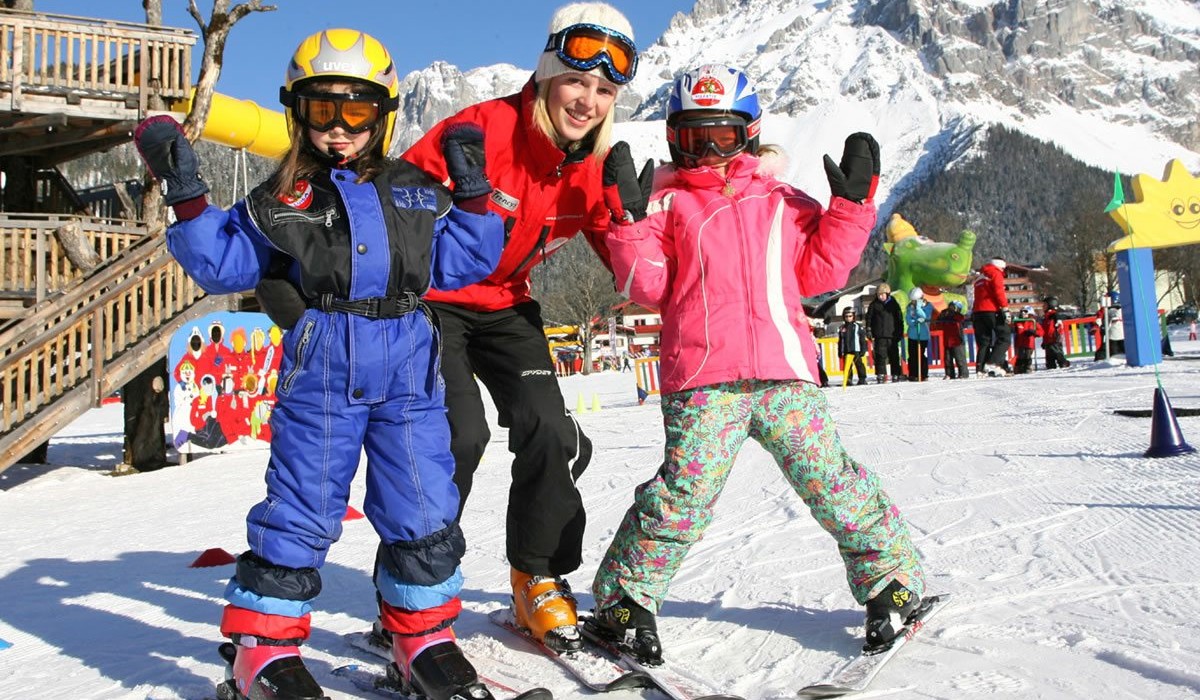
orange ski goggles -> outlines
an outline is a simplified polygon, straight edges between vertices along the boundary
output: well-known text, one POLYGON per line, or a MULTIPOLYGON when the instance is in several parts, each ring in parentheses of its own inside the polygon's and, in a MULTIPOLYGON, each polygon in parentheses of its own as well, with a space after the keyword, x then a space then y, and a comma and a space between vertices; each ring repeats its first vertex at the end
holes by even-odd
POLYGON ((632 39, 616 31, 595 24, 576 24, 550 35, 544 51, 555 51, 558 58, 569 67, 581 71, 589 71, 599 66, 613 83, 624 84, 632 80, 636 72, 638 54, 632 39))
POLYGON ((306 93, 296 94, 294 112, 298 120, 305 126, 316 131, 325 132, 339 125, 348 133, 357 134, 369 130, 378 123, 385 110, 380 96, 368 94, 306 93))

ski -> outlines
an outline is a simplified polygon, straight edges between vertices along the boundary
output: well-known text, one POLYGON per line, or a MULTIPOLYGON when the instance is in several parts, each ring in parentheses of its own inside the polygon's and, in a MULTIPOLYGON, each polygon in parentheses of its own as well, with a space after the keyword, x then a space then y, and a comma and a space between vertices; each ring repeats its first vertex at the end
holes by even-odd
POLYGON ((504 608, 487 614, 490 621, 516 635, 563 668, 582 684, 593 691, 600 692, 639 688, 657 687, 652 678, 644 672, 627 668, 620 663, 617 658, 591 645, 586 645, 579 651, 561 654, 547 647, 516 625, 510 609, 504 608))
MULTIPOLYGON (((363 663, 353 663, 334 668, 331 673, 346 680, 359 689, 390 700, 419 700, 425 696, 409 692, 395 663, 390 663, 385 667, 363 663)), ((479 700, 553 700, 552 692, 544 688, 536 688, 524 691, 520 691, 490 679, 480 678, 480 683, 472 685, 468 691, 469 697, 479 700)))
MULTIPOLYGON (((357 687, 389 698, 406 698, 410 696, 403 692, 398 668, 394 664, 389 640, 383 637, 374 628, 369 631, 344 634, 345 641, 351 646, 383 661, 387 667, 381 668, 376 664, 347 664, 333 670, 333 674, 347 679, 357 687)), ((517 690, 518 681, 500 677, 493 669, 478 667, 490 665, 474 655, 471 660, 476 667, 480 682, 484 684, 496 700, 553 700, 551 691, 539 687, 523 691, 517 690)))
POLYGON ((643 665, 631 651, 622 644, 606 638, 593 632, 588 625, 586 616, 581 616, 580 630, 588 646, 595 646, 618 660, 621 665, 634 672, 642 674, 650 680, 655 688, 673 700, 744 700, 739 696, 717 691, 712 684, 683 669, 675 667, 668 661, 656 666, 643 665))
POLYGON ((924 627, 925 623, 949 603, 950 593, 923 598, 920 608, 910 619, 905 631, 886 646, 869 651, 865 650, 842 666, 823 682, 805 687, 798 691, 798 696, 802 698, 831 698, 863 692, 888 662, 924 627))

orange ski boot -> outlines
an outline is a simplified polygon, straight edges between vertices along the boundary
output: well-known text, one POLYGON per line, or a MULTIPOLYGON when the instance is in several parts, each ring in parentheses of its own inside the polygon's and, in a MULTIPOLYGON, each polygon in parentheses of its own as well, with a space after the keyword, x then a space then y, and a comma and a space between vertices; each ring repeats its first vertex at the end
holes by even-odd
POLYGON ((565 580, 559 577, 529 575, 512 568, 511 581, 513 593, 513 612, 517 626, 528 629, 533 637, 549 648, 559 653, 576 651, 582 648, 582 640, 577 624, 576 601, 565 580))

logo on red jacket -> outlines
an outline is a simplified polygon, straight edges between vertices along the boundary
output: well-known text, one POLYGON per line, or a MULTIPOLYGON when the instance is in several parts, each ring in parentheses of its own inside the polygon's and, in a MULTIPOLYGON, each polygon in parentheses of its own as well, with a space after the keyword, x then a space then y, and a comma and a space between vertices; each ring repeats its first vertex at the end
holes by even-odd
POLYGON ((703 76, 693 87, 691 93, 692 100, 698 105, 704 107, 711 106, 717 104, 725 94, 725 90, 723 84, 713 76, 703 76))
POLYGON ((284 204, 299 210, 306 210, 311 204, 313 200, 313 189, 311 183, 303 179, 299 179, 296 183, 295 187, 292 192, 279 195, 278 198, 284 204))

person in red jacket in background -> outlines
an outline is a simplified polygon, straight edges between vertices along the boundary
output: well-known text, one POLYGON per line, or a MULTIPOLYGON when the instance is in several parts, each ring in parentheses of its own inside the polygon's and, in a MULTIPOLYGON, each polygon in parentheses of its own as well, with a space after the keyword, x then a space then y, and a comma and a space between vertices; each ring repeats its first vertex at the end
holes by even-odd
POLYGON ((1058 301, 1056 296, 1049 296, 1044 300, 1045 310, 1044 315, 1041 321, 1041 327, 1043 339, 1042 343, 1047 369, 1066 368, 1071 364, 1065 355, 1063 344, 1063 323, 1058 317, 1058 301))
POLYGON ((986 366, 995 366, 998 374, 1007 375, 1011 373, 1006 357, 1010 339, 1010 332, 1007 320, 1007 309, 1008 301, 1004 283, 1006 262, 999 258, 994 258, 980 268, 980 276, 974 283, 974 299, 972 318, 976 342, 976 374, 981 376, 987 373, 986 366))
POLYGON ((969 378, 963 332, 963 325, 965 318, 962 312, 962 303, 958 301, 952 301, 947 307, 940 312, 931 326, 931 330, 942 332, 943 357, 946 379, 969 378))
POLYGON ((605 237, 611 215, 603 200, 602 165, 608 154, 616 98, 635 73, 637 58, 631 25, 619 11, 602 2, 568 4, 554 12, 534 76, 520 93, 474 105, 436 125, 402 156, 439 179, 446 177, 446 165, 438 143, 446 126, 465 121, 479 124, 486 134, 487 174, 494 187, 490 208, 505 220, 507 236, 501 259, 494 273, 482 282, 451 292, 434 292, 424 297, 440 319, 444 351, 442 365, 462 512, 471 491, 473 478, 490 436, 476 376, 484 384, 498 408, 499 424, 508 428, 508 443, 514 455, 507 521, 507 544, 515 621, 556 652, 581 648, 574 598, 562 577, 580 567, 586 515, 576 482, 588 465, 592 450, 590 441, 566 409, 545 337, 540 307, 531 295, 530 270, 580 231, 605 265, 609 266, 605 237))
POLYGON ((1019 316, 1015 319, 1013 324, 1016 338, 1016 353, 1015 374, 1023 374, 1034 370, 1033 361, 1036 345, 1036 339, 1043 336, 1043 331, 1032 307, 1027 305, 1022 308, 1019 316))

